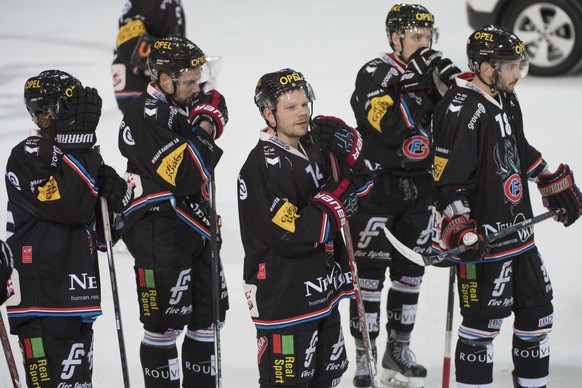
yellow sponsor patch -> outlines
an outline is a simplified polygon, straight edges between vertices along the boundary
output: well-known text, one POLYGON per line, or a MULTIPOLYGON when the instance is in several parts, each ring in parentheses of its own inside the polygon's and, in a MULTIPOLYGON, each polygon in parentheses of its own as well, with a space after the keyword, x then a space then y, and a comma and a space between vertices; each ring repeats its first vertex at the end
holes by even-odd
POLYGON ((118 47, 123 44, 129 40, 139 36, 146 32, 145 25, 142 20, 133 20, 124 25, 119 28, 119 30, 116 43, 118 47))
POLYGON ((50 176, 47 182, 42 186, 38 186, 38 194, 37 198, 42 202, 59 200, 61 198, 57 183, 53 176, 50 176))
POLYGON ((382 132, 382 129, 380 125, 380 122, 387 112, 390 107, 394 105, 393 99, 388 95, 377 97, 372 98, 370 102, 370 109, 368 112, 368 121, 378 132, 382 132))
POLYGON ((162 159, 160 165, 156 171, 158 175, 173 186, 177 186, 175 182, 177 173, 182 161, 184 157, 184 151, 188 145, 183 144, 167 156, 162 159))
POLYGON ((298 208, 294 205, 289 202, 285 202, 280 208, 272 219, 272 223, 273 222, 280 227, 294 234, 295 228, 295 220, 300 217, 297 212, 298 208))
POLYGON ((442 174, 448 162, 448 159, 437 156, 435 156, 434 161, 434 181, 439 181, 442 174))

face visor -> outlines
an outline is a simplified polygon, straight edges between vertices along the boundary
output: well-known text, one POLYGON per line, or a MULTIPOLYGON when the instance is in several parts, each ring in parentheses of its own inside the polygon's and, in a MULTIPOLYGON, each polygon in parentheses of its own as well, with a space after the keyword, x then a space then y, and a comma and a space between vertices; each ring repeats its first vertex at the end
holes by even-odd
POLYGON ((520 59, 510 60, 493 60, 490 62, 492 67, 493 67, 498 75, 505 78, 513 76, 519 73, 519 78, 524 78, 528 74, 529 68, 529 59, 524 51, 520 59))
MULTIPOLYGON (((180 70, 176 75, 178 77, 172 80, 177 84, 181 82, 184 83, 184 82, 188 83, 195 82, 199 84, 209 81, 211 77, 211 71, 209 66, 205 63, 197 67, 193 68, 187 68, 180 70), (193 82, 192 80, 184 81, 180 79, 180 75, 184 73, 191 73, 195 74, 195 79, 193 82)), ((190 85, 185 85, 188 86, 190 85)))
POLYGON ((26 105, 29 112, 34 123, 38 124, 37 114, 41 113, 47 115, 51 120, 55 120, 57 116, 60 109, 60 105, 64 103, 64 101, 56 96, 49 96, 45 95, 40 97, 35 98, 31 98, 28 102, 25 100, 26 105))
POLYGON ((402 27, 398 32, 399 37, 402 42, 406 39, 414 41, 420 41, 426 39, 428 43, 428 47, 432 49, 432 45, 438 43, 439 32, 438 28, 432 27, 425 27, 410 26, 406 27, 402 27))

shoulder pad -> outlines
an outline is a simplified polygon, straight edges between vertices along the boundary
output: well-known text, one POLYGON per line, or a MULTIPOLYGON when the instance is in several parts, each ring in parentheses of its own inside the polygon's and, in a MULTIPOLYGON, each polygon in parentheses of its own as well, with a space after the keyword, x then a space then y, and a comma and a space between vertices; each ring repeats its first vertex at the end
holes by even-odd
POLYGON ((361 69, 362 73, 370 77, 373 83, 382 87, 383 88, 387 88, 391 84, 399 82, 400 73, 397 68, 387 63, 380 58, 375 59, 370 61, 361 69))

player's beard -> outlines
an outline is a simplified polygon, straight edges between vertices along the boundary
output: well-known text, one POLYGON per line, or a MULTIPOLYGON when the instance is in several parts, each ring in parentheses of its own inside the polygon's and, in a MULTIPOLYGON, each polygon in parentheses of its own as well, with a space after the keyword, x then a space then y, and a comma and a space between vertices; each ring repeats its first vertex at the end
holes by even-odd
POLYGON ((191 107, 193 99, 193 96, 186 98, 177 100, 174 95, 172 98, 171 98, 173 103, 180 108, 187 111, 187 109, 191 107))
POLYGON ((503 83, 499 80, 498 80, 495 87, 499 92, 509 93, 513 92, 518 81, 516 80, 512 82, 507 82, 503 83))

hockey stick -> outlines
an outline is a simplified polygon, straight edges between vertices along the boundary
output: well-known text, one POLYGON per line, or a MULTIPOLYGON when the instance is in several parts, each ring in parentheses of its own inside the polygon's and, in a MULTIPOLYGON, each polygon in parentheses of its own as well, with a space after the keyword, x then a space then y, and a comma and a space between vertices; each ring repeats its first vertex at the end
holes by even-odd
MULTIPOLYGON (((111 229, 107 200, 101 196, 99 198, 102 215, 103 225, 106 244, 109 270, 112 292, 118 340, 119 345, 123 379, 125 388, 129 388, 130 384, 124 337, 121 316, 121 311, 118 292, 115 268, 114 261, 111 229)), ((94 147, 100 154, 100 145, 94 147)))
MULTIPOLYGON (((377 388, 378 386, 376 379, 377 370, 372 350, 371 342, 368 330, 363 301, 359 282, 359 278, 355 259, 353 246, 350 229, 348 220, 347 219, 343 227, 343 232, 348 254, 348 258, 355 294, 360 329, 366 353, 365 354, 371 381, 371 388, 377 388)), ((333 177, 336 182, 339 182, 339 168, 337 160, 334 154, 330 152, 330 159, 333 177)))
POLYGON ((455 270, 455 266, 451 266, 449 272, 449 282, 448 295, 446 321, 445 344, 443 363, 442 388, 449 388, 451 363, 452 343, 452 330, 454 311, 455 289, 455 281, 456 275, 455 270))
MULTIPOLYGON (((470 246, 462 245, 439 254, 425 256, 418 253, 409 248, 398 240, 387 228, 383 228, 388 239, 396 250, 409 260, 421 266, 434 265, 458 255, 470 249, 470 246)), ((561 209, 556 211, 549 211, 520 222, 492 234, 485 236, 485 244, 489 244, 493 242, 525 228, 550 218, 555 218, 562 213, 561 209)))
POLYGON ((0 311, 0 338, 6 359, 10 375, 14 388, 21 388, 22 386, 20 380, 18 371, 12 350, 9 341, 9 339, 4 321, 0 311))
POLYGON ((211 238, 211 266, 212 286, 213 326, 214 346, 215 380, 215 388, 221 388, 221 356, 220 333, 220 301, 219 294, 221 290, 219 284, 219 279, 220 273, 219 262, 218 243, 216 201, 215 170, 210 177, 210 216, 211 238))
POLYGON ((126 353, 121 317, 121 313, 114 262, 113 254, 111 228, 109 220, 109 215, 107 202, 104 197, 100 197, 100 202, 103 220, 104 231, 107 249, 107 253, 112 291, 116 324, 121 361, 124 386, 126 388, 130 386, 129 376, 126 353))

